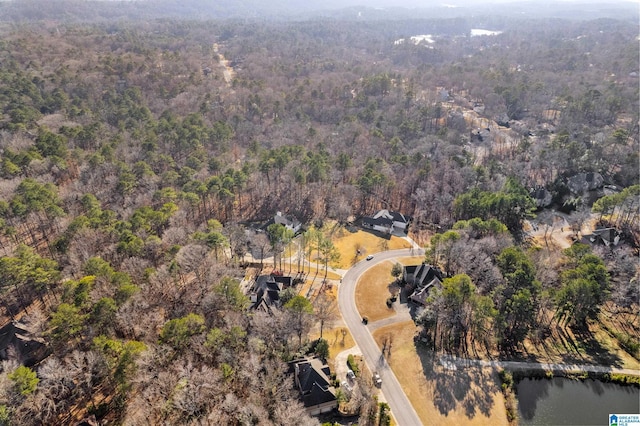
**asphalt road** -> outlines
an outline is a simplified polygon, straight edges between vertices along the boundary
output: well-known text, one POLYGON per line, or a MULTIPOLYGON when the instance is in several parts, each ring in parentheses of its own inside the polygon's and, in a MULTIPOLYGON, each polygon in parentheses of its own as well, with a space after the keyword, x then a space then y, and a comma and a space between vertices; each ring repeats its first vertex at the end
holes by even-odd
POLYGON ((371 261, 363 260, 348 270, 344 276, 338 292, 338 304, 343 318, 371 371, 376 371, 380 374, 382 381, 382 391, 399 426, 418 426, 422 424, 417 414, 403 390, 395 375, 387 363, 366 325, 362 324, 362 319, 356 307, 355 298, 356 283, 363 272, 376 264, 399 257, 415 256, 424 254, 423 249, 403 249, 376 253, 371 261))

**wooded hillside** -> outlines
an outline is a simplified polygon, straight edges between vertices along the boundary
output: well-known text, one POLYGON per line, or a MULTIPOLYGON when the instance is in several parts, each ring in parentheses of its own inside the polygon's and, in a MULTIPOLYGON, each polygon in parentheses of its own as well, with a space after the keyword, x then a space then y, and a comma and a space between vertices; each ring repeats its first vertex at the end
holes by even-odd
MULTIPOLYGON (((286 309, 275 315, 250 314, 238 283, 244 275, 243 253, 269 245, 259 237, 248 239, 243 229, 250 222, 264 222, 281 210, 318 227, 329 218, 343 223, 386 207, 413 216, 412 230, 446 231, 459 220, 498 219, 508 228, 482 240, 493 264, 473 270, 480 256, 469 263, 443 250, 431 258, 448 266, 450 275, 467 272, 484 293, 494 292, 506 301, 515 287, 526 300, 541 294, 539 278, 524 250, 505 246, 526 240, 522 223, 536 208, 531 190, 547 188, 557 209, 588 211, 595 200, 571 192, 569 178, 581 173, 598 174, 618 191, 639 184, 638 25, 609 19, 576 22, 488 19, 410 20, 385 22, 312 20, 302 22, 160 21, 83 24, 43 23, 2 26, 0 45, 0 266, 3 320, 25 317, 51 352, 37 367, 37 379, 9 360, 0 376, 0 424, 68 424, 90 413, 109 423, 194 424, 208 419, 219 424, 315 424, 304 412, 285 368, 304 342, 294 323, 301 313, 286 309), (489 36, 470 36, 480 24, 502 33, 489 36), (413 43, 409 37, 430 33, 434 42, 413 43), (526 271, 526 281, 517 281, 517 272, 526 271)), ((623 256, 609 255, 608 268, 627 287, 634 275, 638 236, 637 190, 628 190, 594 205, 602 220, 620 227, 627 245, 623 256)), ((522 340, 531 325, 514 321, 515 308, 502 304, 498 317, 503 347, 522 340)), ((548 272, 549 283, 573 283, 575 271, 584 267, 584 253, 569 252, 561 272, 548 272)), ((467 324, 453 324, 449 336, 433 336, 451 347, 464 342, 467 324)), ((621 305, 637 303, 637 293, 626 287, 613 291, 621 305)), ((570 287, 559 295, 567 321, 575 308, 570 287)), ((438 236, 441 246, 451 248, 456 241, 438 236)), ((481 238, 466 228, 465 241, 481 238)), ((600 274, 602 261, 588 258, 600 274)), ((577 323, 597 314, 585 310, 577 323)))

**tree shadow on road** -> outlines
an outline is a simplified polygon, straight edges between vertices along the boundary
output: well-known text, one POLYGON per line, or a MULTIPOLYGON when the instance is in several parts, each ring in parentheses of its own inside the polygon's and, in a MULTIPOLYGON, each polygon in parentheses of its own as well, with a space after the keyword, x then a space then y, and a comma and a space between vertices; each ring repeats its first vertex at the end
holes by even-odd
POLYGON ((438 357, 422 343, 417 341, 416 348, 421 361, 426 380, 432 383, 433 393, 433 404, 442 415, 447 416, 453 411, 459 408, 463 409, 466 416, 471 420, 479 413, 487 417, 491 416, 491 411, 495 402, 494 394, 499 393, 497 372, 493 369, 476 367, 468 367, 446 368, 440 364, 438 357))

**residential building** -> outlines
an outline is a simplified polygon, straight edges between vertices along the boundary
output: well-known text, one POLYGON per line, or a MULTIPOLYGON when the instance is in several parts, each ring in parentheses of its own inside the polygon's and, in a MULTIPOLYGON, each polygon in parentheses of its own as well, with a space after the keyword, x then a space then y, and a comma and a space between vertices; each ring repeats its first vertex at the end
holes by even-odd
POLYGON ((249 293, 250 303, 251 301, 251 309, 257 310, 261 310, 269 313, 273 307, 280 307, 280 292, 284 289, 290 287, 292 283, 292 277, 288 276, 282 276, 271 274, 258 276, 249 293))
POLYGON ((294 232, 294 234, 300 231, 302 225, 300 221, 298 221, 295 217, 290 215, 288 216, 284 215, 282 212, 278 211, 274 217, 274 223, 283 225, 288 229, 294 232))
POLYGON ((553 200, 553 194, 545 188, 541 186, 537 186, 530 191, 530 195, 534 200, 537 208, 543 208, 547 207, 551 205, 553 200))
POLYGON ((408 284, 414 286, 414 290, 409 297, 409 300, 421 305, 425 305, 428 297, 433 288, 442 288, 442 275, 440 271, 434 267, 425 263, 418 265, 405 266, 403 269, 403 281, 408 284))
POLYGON ((311 415, 317 415, 334 410, 337 406, 336 389, 331 384, 329 367, 320 360, 316 358, 306 358, 291 362, 293 366, 295 382, 296 386, 300 392, 300 396, 307 412, 311 415))
POLYGON ((604 180, 603 176, 599 173, 595 172, 591 172, 587 173, 579 173, 567 179, 567 185, 570 190, 573 194, 580 195, 593 190, 600 188, 604 185, 604 180))
POLYGON ((582 242, 586 243, 595 244, 602 244, 608 247, 613 246, 617 246, 620 241, 620 233, 614 228, 601 228, 593 231, 593 233, 586 235, 582 238, 582 242))
POLYGON ((371 217, 362 217, 362 226, 365 228, 372 229, 380 232, 389 234, 400 233, 407 234, 409 224, 412 218, 410 216, 406 216, 398 212, 382 209, 373 216, 371 217))

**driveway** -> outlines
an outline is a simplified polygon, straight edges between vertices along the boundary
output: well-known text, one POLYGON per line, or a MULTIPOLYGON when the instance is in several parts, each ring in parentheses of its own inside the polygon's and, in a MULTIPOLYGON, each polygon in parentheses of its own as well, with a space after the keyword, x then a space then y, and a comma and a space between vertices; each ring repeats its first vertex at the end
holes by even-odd
POLYGON ((379 372, 382 382, 381 390, 390 407, 398 425, 403 426, 418 426, 422 424, 418 416, 397 379, 377 345, 368 327, 363 324, 355 303, 355 294, 356 284, 361 274, 371 267, 383 262, 400 257, 407 257, 425 254, 423 250, 418 248, 413 248, 376 253, 370 261, 363 260, 355 265, 345 273, 342 283, 339 287, 338 296, 338 304, 343 318, 363 356, 370 370, 379 372))

